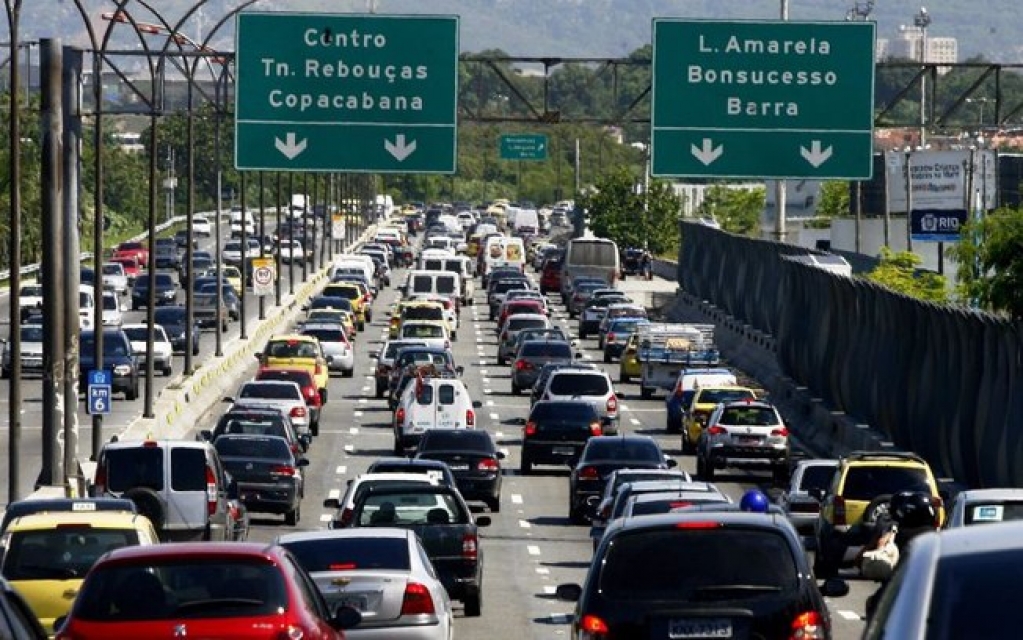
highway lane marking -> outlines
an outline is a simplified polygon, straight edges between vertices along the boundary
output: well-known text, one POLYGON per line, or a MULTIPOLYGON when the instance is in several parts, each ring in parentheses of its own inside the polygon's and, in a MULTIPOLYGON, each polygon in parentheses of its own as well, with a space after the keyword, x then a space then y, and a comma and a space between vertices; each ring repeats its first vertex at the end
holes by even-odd
POLYGON ((495 421, 499 421, 500 418, 498 413, 490 413, 489 415, 491 420, 495 421))
POLYGON ((506 458, 510 457, 510 453, 509 449, 505 448, 498 449, 505 457, 506 458))
POLYGON ((545 585, 544 584, 543 589, 544 594, 549 595, 554 595, 556 592, 556 586, 552 585, 545 585))
POLYGON ((640 425, 641 423, 642 422, 637 419, 633 418, 630 418, 630 420, 631 424, 636 425, 640 425))
POLYGON ((857 621, 861 620, 861 616, 857 613, 852 611, 844 610, 837 610, 837 613, 843 618, 847 620, 853 620, 857 621))
POLYGON ((325 513, 320 515, 319 520, 322 523, 328 523, 333 519, 333 515, 329 513, 325 513))
POLYGON ((353 413, 354 417, 362 417, 364 416, 364 412, 358 410, 353 413))
POLYGON ((343 465, 340 465, 336 467, 336 474, 338 475, 342 475, 346 474, 347 470, 347 466, 343 465))
POLYGON ((623 411, 630 411, 631 409, 629 406, 623 403, 623 404, 620 405, 620 409, 623 411))
POLYGON ((484 375, 484 377, 482 377, 482 380, 483 384, 490 384, 490 379, 484 375))
POLYGON ((526 520, 518 520, 520 528, 527 528, 525 529, 531 528, 531 523, 526 520))
POLYGON ((532 556, 539 556, 541 553, 539 546, 533 545, 527 545, 527 552, 532 556))
POLYGON ((361 390, 363 392, 367 392, 370 390, 370 386, 368 385, 364 386, 363 386, 361 390))
POLYGON ((549 569, 545 567, 539 567, 535 568, 536 573, 542 575, 549 575, 550 573, 549 569))
POLYGON ((481 343, 483 340, 483 339, 482 335, 477 335, 476 337, 476 341, 477 343, 481 343))
POLYGON ((489 395, 493 393, 492 389, 485 388, 484 391, 485 394, 489 395))
POLYGON ((523 499, 521 495, 522 494, 512 494, 511 496, 511 500, 513 504, 521 504, 523 503, 523 499))
POLYGON ((328 498, 331 499, 337 499, 341 497, 341 493, 339 489, 332 489, 328 491, 328 498))
POLYGON ((488 374, 488 370, 486 369, 481 369, 480 372, 482 376, 487 376, 488 374))
POLYGON ((354 445, 348 444, 350 445, 345 445, 343 448, 346 453, 353 453, 355 449, 354 445))
POLYGON ((504 437, 504 436, 503 432, 499 431, 498 430, 495 434, 495 437, 500 438, 504 437))
POLYGON ((370 401, 366 398, 359 398, 358 402, 360 403, 358 404, 366 404, 370 401))
POLYGON ((494 407, 495 405, 494 401, 490 400, 489 399, 486 403, 486 406, 489 407, 494 407))
POLYGON ((357 427, 351 427, 348 432, 352 435, 357 435, 359 432, 359 428, 357 427))

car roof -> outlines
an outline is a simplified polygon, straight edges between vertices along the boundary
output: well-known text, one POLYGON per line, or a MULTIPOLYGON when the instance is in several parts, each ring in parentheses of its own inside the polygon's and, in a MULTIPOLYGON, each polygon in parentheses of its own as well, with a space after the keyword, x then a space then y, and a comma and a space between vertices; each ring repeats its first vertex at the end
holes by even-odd
POLYGON ((291 333, 289 334, 275 335, 268 339, 268 342, 288 341, 307 342, 316 342, 315 338, 298 333, 291 333))
MULTIPOLYGON (((936 539, 934 543, 941 557, 973 555, 981 552, 995 552, 1020 549, 1023 544, 1023 522, 1019 521, 1004 522, 987 524, 980 526, 955 528, 943 531, 939 534, 925 534, 936 539)), ((914 549, 920 543, 914 540, 914 549)))
POLYGON ((549 317, 544 314, 530 313, 525 314, 517 314, 508 317, 507 321, 518 320, 542 320, 547 321, 549 317))
POLYGON ((633 531, 670 527, 687 523, 712 522, 724 525, 734 525, 746 528, 758 528, 788 531, 794 533, 786 515, 780 509, 774 508, 768 514, 740 511, 738 505, 726 503, 715 503, 711 504, 696 505, 666 514, 646 515, 642 517, 616 520, 608 526, 605 536, 624 530, 633 531))
POLYGON ((337 529, 301 532, 279 535, 275 541, 278 544, 284 545, 295 543, 312 541, 344 539, 350 538, 357 539, 373 538, 400 539, 407 539, 415 533, 409 529, 394 527, 374 527, 370 529, 358 527, 337 529))
POLYGON ((641 492, 645 493, 659 491, 675 492, 679 491, 698 492, 708 494, 724 494, 717 486, 707 482, 689 480, 684 476, 678 476, 680 478, 639 480, 624 483, 618 488, 619 492, 626 491, 636 493, 641 492))
POLYGON ((553 371, 552 376, 563 374, 575 374, 596 375, 610 379, 609 373, 595 366, 592 368, 577 366, 575 362, 568 366, 556 369, 553 371))
POLYGON ((135 560, 158 559, 194 559, 203 558, 208 559, 221 557, 238 559, 247 558, 260 558, 268 561, 277 560, 282 552, 281 548, 271 543, 251 542, 203 542, 164 543, 157 545, 135 546, 122 547, 111 551, 99 561, 99 564, 120 563, 130 563, 135 560))
POLYGON ((135 528, 140 514, 127 511, 108 510, 108 511, 77 512, 69 511, 32 513, 14 518, 7 527, 6 532, 54 529, 62 525, 72 526, 77 525, 89 525, 95 528, 114 529, 135 528))
POLYGON ((431 477, 421 473, 405 472, 368 472, 357 475, 353 478, 351 482, 370 482, 378 480, 420 482, 425 482, 429 483, 432 479, 431 477))
MULTIPOLYGON (((817 466, 822 466, 837 467, 839 460, 837 459, 829 459, 818 458, 814 459, 803 459, 796 462, 795 468, 817 466)), ((1023 490, 1020 490, 1020 495, 1023 496, 1023 490)))
POLYGON ((112 450, 141 448, 164 448, 168 447, 177 448, 183 448, 206 449, 211 447, 211 444, 205 441, 193 440, 159 439, 139 439, 137 440, 125 440, 111 441, 104 444, 102 448, 112 450))
POLYGON ((957 494, 957 498, 969 503, 973 502, 990 501, 1015 500, 1023 500, 1023 488, 990 488, 988 489, 975 489, 963 491, 957 494))

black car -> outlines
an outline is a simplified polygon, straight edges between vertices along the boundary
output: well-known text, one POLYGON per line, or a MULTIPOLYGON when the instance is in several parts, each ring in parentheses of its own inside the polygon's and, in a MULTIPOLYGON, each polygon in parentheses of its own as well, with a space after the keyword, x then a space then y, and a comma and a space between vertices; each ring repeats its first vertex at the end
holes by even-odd
POLYGON ((641 273, 642 269, 642 259, 644 254, 644 250, 640 248, 626 248, 621 251, 621 271, 622 275, 637 275, 641 273))
MULTIPOLYGON (((112 379, 112 393, 124 393, 125 400, 134 400, 139 396, 140 382, 140 371, 138 359, 134 355, 130 342, 126 334, 121 329, 104 329, 103 334, 103 369, 109 373, 112 379)), ((80 350, 79 354, 80 380, 88 380, 88 372, 97 368, 94 357, 95 347, 95 331, 83 330, 80 335, 80 350)))
POLYGON ((533 406, 523 428, 520 468, 521 475, 528 475, 536 464, 559 465, 573 465, 578 458, 587 441, 594 436, 600 436, 602 432, 600 417, 590 403, 583 401, 540 401, 533 406))
POLYGON ((378 458, 367 467, 366 473, 420 473, 441 479, 446 486, 457 488, 457 482, 449 466, 444 461, 422 458, 389 457, 385 458, 378 458))
POLYGON ((155 249, 155 261, 157 269, 172 269, 176 270, 180 269, 181 261, 181 256, 178 246, 174 244, 169 245, 163 244, 158 244, 155 249))
MULTIPOLYGON (((160 307, 154 311, 154 323, 163 326, 171 342, 174 353, 184 353, 186 349, 186 337, 187 315, 185 306, 160 307)), ((200 328, 193 317, 192 326, 192 355, 198 355, 200 346, 200 328)))
MULTIPOLYGON (((188 233, 187 229, 183 229, 176 232, 173 238, 173 240, 176 246, 182 249, 187 249, 188 243, 188 233)), ((199 243, 197 236, 198 234, 193 233, 193 249, 198 249, 199 243)))
POLYGON ((500 511, 500 498, 502 481, 501 460, 506 456, 497 449, 488 431, 472 429, 427 429, 420 439, 415 458, 438 460, 445 462, 453 473, 459 490, 466 501, 483 501, 494 514, 500 511))
POLYGON ((213 259, 208 256, 201 256, 193 254, 193 258, 190 266, 187 262, 183 262, 179 270, 179 278, 183 286, 187 284, 191 274, 196 273, 204 273, 215 269, 216 265, 213 259))
POLYGON ((131 292, 131 309, 135 310, 148 306, 149 302, 151 284, 155 282, 155 302, 157 306, 176 304, 177 292, 177 285, 172 276, 166 273, 157 273, 153 275, 143 273, 136 279, 131 292))
MULTIPOLYGON (((229 318, 234 321, 240 320, 241 310, 241 301, 235 289, 230 283, 221 282, 221 301, 227 307, 229 318)), ((217 289, 215 280, 211 283, 202 283, 198 284, 195 290, 197 294, 210 294, 215 296, 217 289)), ((204 278, 200 280, 208 280, 204 278)), ((196 282, 200 282, 199 278, 196 282)))
MULTIPOLYGON (((572 638, 598 626, 605 638, 683 638, 708 637, 775 638, 831 638, 831 624, 828 608, 812 574, 799 538, 780 509, 768 514, 743 512, 732 506, 691 507, 679 512, 618 520, 608 528, 592 560, 584 587, 577 584, 560 584, 555 592, 559 599, 579 602, 574 613, 572 638)), ((825 595, 843 595, 841 586, 826 584, 825 595)))
POLYGON ((663 454, 657 442, 648 436, 602 436, 589 438, 570 476, 569 505, 568 511, 570 520, 574 523, 584 523, 593 513, 608 477, 612 471, 625 468, 656 469, 675 468, 677 463, 663 454))
POLYGON ((277 436, 286 439, 296 455, 308 450, 312 438, 307 434, 298 435, 289 415, 275 407, 234 407, 220 416, 213 430, 204 430, 199 433, 203 439, 212 442, 221 436, 230 433, 235 434, 277 436))
POLYGON ((237 486, 237 496, 250 512, 284 514, 286 523, 294 527, 299 521, 304 488, 301 468, 309 465, 309 460, 295 455, 286 439, 275 436, 260 436, 235 434, 230 432, 214 440, 214 447, 237 486))
POLYGON ((410 486, 390 486, 372 487, 355 501, 351 523, 352 527, 398 527, 413 530, 418 535, 439 579, 445 587, 450 597, 464 603, 466 616, 479 616, 481 612, 484 555, 480 543, 479 528, 491 525, 490 517, 485 515, 474 518, 458 489, 440 485, 419 484, 410 486))

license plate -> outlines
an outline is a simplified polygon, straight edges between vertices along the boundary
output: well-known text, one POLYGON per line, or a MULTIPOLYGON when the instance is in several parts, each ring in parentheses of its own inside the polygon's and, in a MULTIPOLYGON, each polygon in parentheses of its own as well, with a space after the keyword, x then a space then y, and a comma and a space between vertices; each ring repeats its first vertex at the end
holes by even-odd
POLYGON ((668 634, 670 639, 707 638, 731 638, 733 634, 731 621, 727 619, 707 618, 703 619, 670 619, 668 634))
POLYGON ((756 444, 760 442, 760 438, 755 436, 745 436, 739 438, 739 442, 743 444, 756 444))
POLYGON ((575 449, 571 447, 555 447, 552 451, 554 455, 572 455, 575 453, 575 449))
POLYGON ((339 605, 350 607, 361 612, 366 610, 367 606, 367 601, 365 597, 361 596, 342 596, 339 601, 339 605))
POLYGON ((470 465, 466 464, 448 464, 449 468, 454 471, 459 470, 468 470, 470 465))

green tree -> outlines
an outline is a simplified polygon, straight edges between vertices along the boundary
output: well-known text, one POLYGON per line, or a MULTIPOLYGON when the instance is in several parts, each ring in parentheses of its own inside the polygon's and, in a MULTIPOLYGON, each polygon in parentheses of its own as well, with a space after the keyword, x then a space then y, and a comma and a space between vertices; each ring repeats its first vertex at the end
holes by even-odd
POLYGON ((682 202, 668 184, 661 181, 652 181, 646 193, 637 188, 638 177, 627 168, 618 168, 597 181, 595 190, 582 196, 577 203, 587 211, 590 218, 590 228, 595 235, 612 239, 620 246, 647 246, 651 252, 658 255, 674 251, 678 244, 678 218, 682 202))
POLYGON ((817 207, 817 217, 830 219, 837 217, 844 217, 850 215, 850 196, 849 183, 840 181, 827 181, 821 184, 820 202, 817 207))
POLYGON ((1023 319, 1023 211, 1009 208, 1001 208, 978 220, 971 221, 963 227, 959 243, 949 249, 958 263, 958 276, 960 293, 965 299, 974 300, 982 307, 992 311, 1006 313, 1015 320, 1023 319))
POLYGON ((754 235, 758 232, 760 216, 764 209, 766 193, 764 188, 749 189, 741 188, 732 188, 722 185, 713 185, 707 189, 704 199, 699 208, 700 216, 716 219, 724 230, 733 233, 745 235, 754 235))
POLYGON ((923 300, 936 303, 948 303, 947 281, 945 277, 937 274, 916 271, 922 259, 912 252, 902 252, 896 253, 882 246, 879 265, 865 277, 869 280, 900 293, 923 300))

